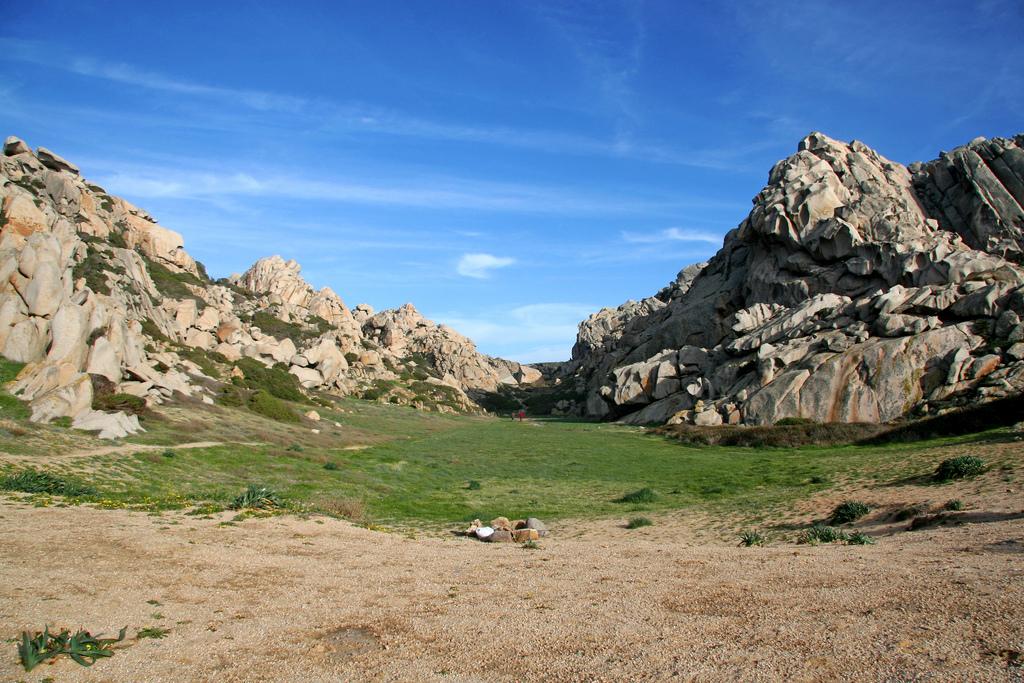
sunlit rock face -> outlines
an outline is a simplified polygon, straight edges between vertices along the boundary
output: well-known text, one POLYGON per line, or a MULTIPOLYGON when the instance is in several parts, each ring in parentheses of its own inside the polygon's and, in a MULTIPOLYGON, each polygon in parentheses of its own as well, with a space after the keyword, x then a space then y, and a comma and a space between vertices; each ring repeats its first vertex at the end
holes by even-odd
POLYGON ((1024 138, 976 140, 933 161, 908 168, 888 160, 859 142, 843 143, 816 132, 801 140, 796 153, 774 166, 749 215, 725 237, 723 247, 709 262, 687 270, 657 296, 597 313, 581 325, 572 360, 562 370, 563 381, 575 381, 583 395, 579 410, 592 416, 617 417, 633 423, 667 422, 768 424, 789 416, 821 421, 889 421, 905 415, 1004 396, 1024 389, 1024 365, 1011 345, 1024 339, 1024 272, 1020 267, 1024 216, 1024 138))

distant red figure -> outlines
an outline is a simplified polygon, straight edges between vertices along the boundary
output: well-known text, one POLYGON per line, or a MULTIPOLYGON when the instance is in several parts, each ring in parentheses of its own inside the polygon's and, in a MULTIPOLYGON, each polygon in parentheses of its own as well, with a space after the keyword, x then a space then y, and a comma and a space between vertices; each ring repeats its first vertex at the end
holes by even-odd
POLYGON ((524 410, 520 410, 518 414, 519 420, 521 422, 523 421, 525 416, 525 412, 524 410))

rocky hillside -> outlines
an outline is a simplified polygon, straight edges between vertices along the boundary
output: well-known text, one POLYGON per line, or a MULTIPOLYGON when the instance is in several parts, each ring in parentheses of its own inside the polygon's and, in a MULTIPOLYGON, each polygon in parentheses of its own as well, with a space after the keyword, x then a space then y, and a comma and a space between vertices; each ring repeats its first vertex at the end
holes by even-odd
POLYGON ((674 283, 651 298, 598 312, 581 325, 572 360, 561 369, 562 382, 573 382, 578 394, 576 413, 637 423, 769 424, 790 416, 820 421, 885 421, 1019 392, 1024 386, 1024 208, 1024 137, 973 141, 931 162, 904 168, 856 141, 846 145, 815 132, 801 141, 797 153, 774 166, 748 217, 726 236, 721 250, 707 263, 684 270, 674 283))
POLYGON ((119 436, 141 429, 136 416, 106 408, 118 406, 111 397, 135 397, 149 405, 187 397, 213 404, 224 397, 222 384, 233 378, 236 384, 272 368, 300 390, 356 395, 443 411, 479 411, 465 391, 484 391, 536 381, 541 374, 532 368, 479 354, 472 342, 453 330, 423 318, 411 304, 378 314, 364 304, 351 309, 329 288, 316 291, 301 277, 299 264, 277 256, 261 259, 243 274, 216 281, 185 251, 182 236, 159 225, 150 214, 84 180, 75 165, 43 147, 33 152, 22 140, 7 138, 0 161, 0 353, 9 360, 25 364, 10 390, 31 405, 32 420, 46 422, 67 416, 78 428, 99 430, 104 436, 119 436))

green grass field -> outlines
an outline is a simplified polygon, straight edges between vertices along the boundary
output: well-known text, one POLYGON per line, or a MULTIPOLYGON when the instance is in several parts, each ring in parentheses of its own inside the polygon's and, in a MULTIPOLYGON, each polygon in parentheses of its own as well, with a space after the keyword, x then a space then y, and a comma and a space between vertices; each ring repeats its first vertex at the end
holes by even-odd
POLYGON ((801 499, 833 486, 861 480, 881 484, 931 472, 941 458, 935 447, 961 443, 966 454, 976 439, 1002 438, 996 433, 896 445, 797 448, 691 447, 636 427, 551 420, 519 422, 489 418, 445 416, 349 399, 336 402, 334 410, 319 408, 323 421, 298 425, 271 422, 242 409, 178 409, 179 421, 165 417, 146 421, 149 431, 134 440, 155 446, 201 440, 233 442, 205 448, 118 453, 75 458, 47 457, 2 466, 8 474, 29 464, 93 486, 99 493, 81 499, 112 506, 135 505, 160 509, 212 502, 225 505, 250 483, 273 487, 293 509, 331 511, 360 507, 362 519, 385 525, 451 526, 476 518, 537 516, 546 519, 626 516, 633 512, 693 508, 738 516, 751 523, 766 518, 801 499), (647 487, 657 492, 653 501, 637 504, 615 502, 626 493, 647 487))

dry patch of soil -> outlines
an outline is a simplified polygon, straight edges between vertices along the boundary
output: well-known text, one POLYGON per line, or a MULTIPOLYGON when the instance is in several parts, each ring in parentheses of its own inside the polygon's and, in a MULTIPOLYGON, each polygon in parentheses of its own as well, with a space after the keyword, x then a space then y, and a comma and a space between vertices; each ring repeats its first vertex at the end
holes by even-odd
MULTIPOLYGON (((0 635, 5 639, 46 624, 114 633, 127 623, 130 635, 147 625, 170 629, 167 638, 134 640, 88 670, 66 660, 25 674, 19 667, 13 642, 0 647, 0 680, 38 681, 49 675, 60 681, 383 681, 910 680, 1020 680, 1022 671, 1014 662, 1024 648, 1024 538, 1019 494, 973 501, 993 519, 965 518, 963 524, 908 532, 894 529, 874 546, 799 546, 780 543, 768 548, 740 548, 700 538, 692 519, 680 514, 658 516, 655 526, 626 532, 620 520, 556 524, 540 550, 481 543, 459 537, 415 539, 363 529, 332 519, 263 518, 220 527, 230 514, 203 520, 177 513, 156 516, 83 507, 36 508, 10 500, 0 503, 0 635)), ((835 504, 834 498, 808 503, 808 519, 835 504)), ((929 497, 959 495, 953 487, 921 488, 929 497)))

